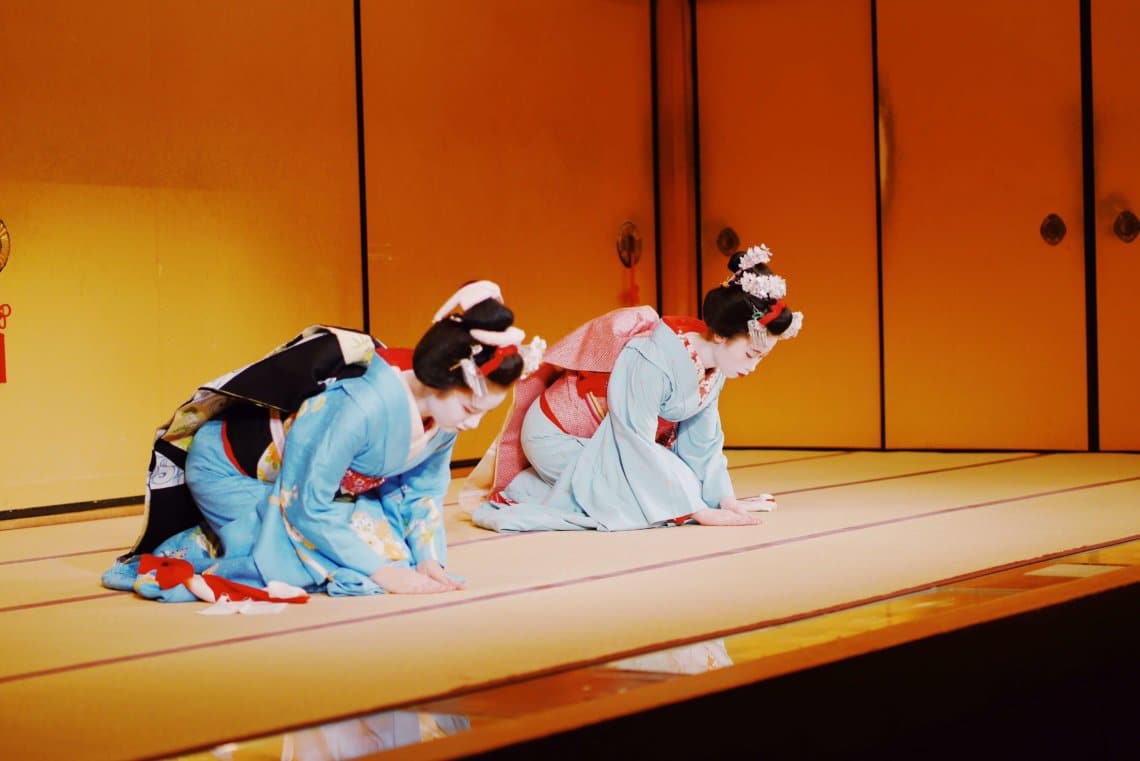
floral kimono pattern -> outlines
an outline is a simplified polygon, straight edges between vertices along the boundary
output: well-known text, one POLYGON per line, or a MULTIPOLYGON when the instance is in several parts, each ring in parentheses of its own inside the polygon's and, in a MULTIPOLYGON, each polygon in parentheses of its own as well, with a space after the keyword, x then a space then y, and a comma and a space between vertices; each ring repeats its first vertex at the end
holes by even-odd
MULTIPOLYGON (((324 390, 302 401, 288 428, 279 467, 269 481, 240 471, 223 434, 224 420, 212 419, 198 426, 185 461, 185 481, 200 521, 157 544, 152 554, 187 560, 197 573, 210 573, 238 583, 261 587, 273 582, 336 595, 382 593, 369 575, 387 564, 413 567, 428 558, 446 564, 442 504, 450 479, 450 460, 456 434, 436 430, 419 451, 412 453, 412 439, 424 432, 411 396, 397 369, 373 352, 364 374, 332 381, 324 390), (364 490, 357 493, 343 488, 347 480, 364 490)), ((148 551, 137 551, 123 558, 103 576, 106 587, 133 590, 146 597, 168 601, 195 599, 183 586, 163 590, 148 574, 138 574, 139 559, 148 551)))

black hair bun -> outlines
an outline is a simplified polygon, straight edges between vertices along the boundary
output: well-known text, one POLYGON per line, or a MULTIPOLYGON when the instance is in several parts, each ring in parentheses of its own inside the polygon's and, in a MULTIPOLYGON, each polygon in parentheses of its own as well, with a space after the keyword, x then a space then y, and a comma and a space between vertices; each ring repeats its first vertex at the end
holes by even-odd
POLYGON ((513 323, 514 319, 513 311, 496 299, 488 298, 472 306, 458 316, 457 322, 468 330, 473 329, 500 331, 510 327, 513 323))

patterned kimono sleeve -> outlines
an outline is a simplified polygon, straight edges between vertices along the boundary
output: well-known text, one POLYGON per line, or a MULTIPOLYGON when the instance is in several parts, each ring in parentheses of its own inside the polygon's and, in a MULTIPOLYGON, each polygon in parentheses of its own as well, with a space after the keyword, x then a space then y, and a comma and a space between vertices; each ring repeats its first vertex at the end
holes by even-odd
POLYGON ((353 502, 333 500, 343 476, 357 454, 365 445, 370 425, 375 430, 384 430, 382 421, 368 421, 362 408, 346 394, 334 389, 311 398, 302 405, 288 434, 277 485, 276 502, 286 517, 295 541, 314 548, 337 565, 369 575, 388 562, 351 528, 353 502))
POLYGON ((401 486, 402 503, 399 510, 403 519, 405 539, 411 551, 413 560, 416 565, 425 560, 434 560, 446 566, 447 547, 443 513, 443 503, 451 477, 450 462, 455 440, 454 435, 450 435, 450 440, 418 465, 397 477, 401 486))
POLYGON ((723 498, 732 496, 734 492, 727 468, 727 459, 723 453, 724 437, 718 409, 719 395, 693 417, 679 423, 677 438, 674 449, 680 458, 693 470, 701 484, 701 498, 709 508, 717 508, 723 498))

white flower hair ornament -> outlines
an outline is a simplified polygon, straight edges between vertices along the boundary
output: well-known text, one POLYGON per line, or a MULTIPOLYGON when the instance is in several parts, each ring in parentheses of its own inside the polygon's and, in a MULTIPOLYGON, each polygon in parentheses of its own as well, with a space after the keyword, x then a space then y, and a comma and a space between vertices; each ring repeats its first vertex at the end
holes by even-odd
POLYGON ((750 343, 756 351, 769 352, 778 339, 789 339, 798 334, 803 322, 803 312, 792 312, 792 321, 783 333, 777 335, 769 331, 767 326, 786 310, 785 298, 787 291, 786 281, 781 276, 769 273, 757 274, 750 270, 761 264, 766 265, 771 261, 772 251, 764 244, 749 247, 737 262, 736 270, 724 283, 725 287, 737 282, 744 292, 755 299, 771 303, 765 308, 756 308, 748 324, 750 343))
POLYGON ((735 282, 741 281, 746 277, 758 277, 749 271, 760 264, 767 265, 773 254, 764 243, 757 246, 751 246, 742 254, 737 262, 735 270, 721 283, 725 288, 735 282))
POLYGON ((545 352, 547 348, 547 342, 539 336, 534 336, 528 345, 520 346, 519 350, 524 361, 524 365, 521 377, 524 378, 532 374, 539 368, 542 363, 545 352))
POLYGON ((798 311, 791 312, 791 322, 781 334, 773 334, 767 326, 788 309, 783 299, 786 295, 786 282, 782 277, 775 275, 756 275, 745 271, 741 276, 740 283, 743 291, 756 298, 771 303, 761 308, 754 307, 754 312, 748 323, 750 341, 754 350, 766 352, 770 351, 777 341, 791 339, 797 336, 803 324, 803 313, 798 311))
POLYGON ((741 272, 739 280, 742 290, 758 299, 767 300, 780 300, 786 296, 786 281, 780 276, 773 274, 757 275, 751 272, 741 272))
POLYGON ((757 246, 753 246, 749 248, 741 258, 737 268, 738 272, 749 270, 759 264, 766 264, 771 260, 772 253, 764 243, 757 246))
POLYGON ((792 320, 789 326, 783 333, 779 334, 778 338, 782 340, 792 339, 797 336, 802 327, 804 316, 801 311, 792 311, 792 320))

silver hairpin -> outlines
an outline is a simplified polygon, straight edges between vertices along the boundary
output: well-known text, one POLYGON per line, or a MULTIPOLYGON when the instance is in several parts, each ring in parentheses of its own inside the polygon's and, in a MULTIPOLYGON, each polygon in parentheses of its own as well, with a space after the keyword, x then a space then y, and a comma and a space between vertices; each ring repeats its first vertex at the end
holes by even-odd
POLYGON ((474 359, 475 355, 482 350, 482 346, 474 343, 471 347, 471 354, 451 366, 451 370, 460 368, 464 382, 476 397, 483 397, 488 391, 486 381, 474 359))
POLYGON ((748 323, 749 337, 751 346, 754 350, 767 353, 775 343, 776 339, 760 321, 761 314, 755 313, 748 323))

